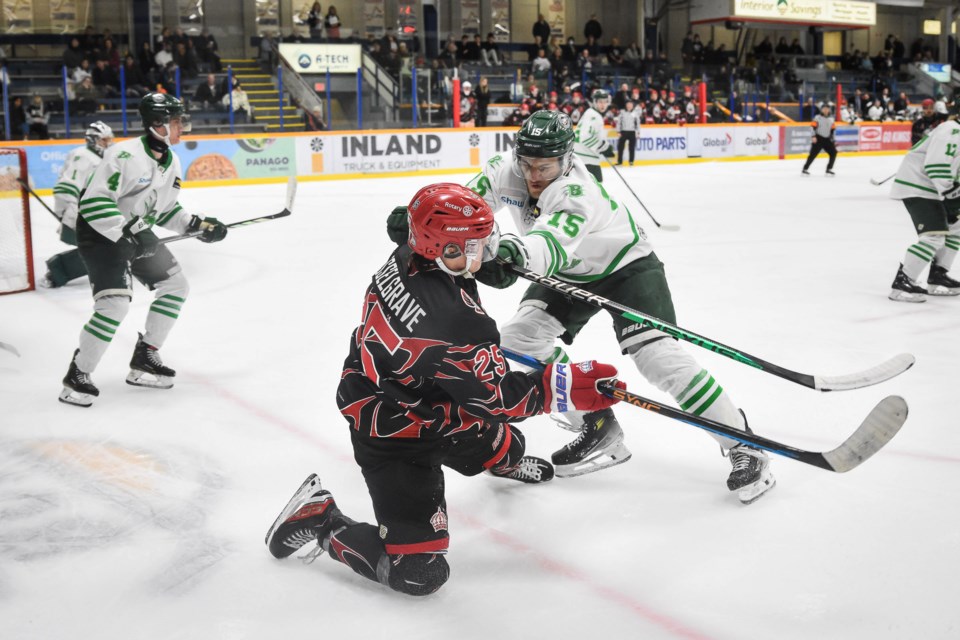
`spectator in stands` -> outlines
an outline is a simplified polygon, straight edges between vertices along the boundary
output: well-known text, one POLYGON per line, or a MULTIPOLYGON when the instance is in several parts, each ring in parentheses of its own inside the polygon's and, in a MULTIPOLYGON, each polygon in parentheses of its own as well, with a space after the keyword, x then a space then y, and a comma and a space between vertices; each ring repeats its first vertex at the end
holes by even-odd
POLYGON ((74 69, 70 77, 74 84, 78 84, 82 82, 84 78, 91 77, 90 63, 88 59, 84 58, 78 67, 74 69))
POLYGON ((531 113, 529 105, 525 102, 520 104, 520 106, 504 119, 503 124, 504 127, 519 127, 529 117, 531 113))
POLYGON ((539 36, 534 36, 534 42, 528 49, 528 62, 532 62, 538 57, 538 53, 544 46, 543 42, 540 40, 539 36))
POLYGON ((181 70, 181 74, 187 78, 196 78, 198 75, 198 67, 191 45, 188 40, 187 43, 181 42, 177 43, 174 55, 174 61, 181 70))
POLYGON ((166 65, 160 75, 160 85, 163 89, 163 91, 172 95, 176 95, 177 91, 177 72, 178 68, 174 62, 170 61, 166 65))
POLYGON ((860 88, 856 88, 853 95, 848 96, 848 102, 851 109, 856 113, 858 117, 862 117, 865 112, 867 105, 867 103, 860 88))
POLYGON ((324 24, 328 39, 335 40, 339 40, 341 36, 342 23, 339 16, 338 17, 336 6, 330 5, 324 20, 324 24))
POLYGON ((609 64, 617 66, 623 65, 624 61, 624 52, 617 37, 613 37, 606 53, 609 64))
POLYGON ((531 108, 531 113, 543 108, 544 103, 543 98, 538 85, 534 83, 529 85, 528 92, 524 98, 524 100, 531 108))
POLYGON ((482 40, 479 33, 474 35, 473 39, 465 44, 462 56, 464 61, 474 63, 479 63, 481 59, 482 40))
POLYGON ((405 42, 399 42, 397 52, 400 62, 400 73, 407 76, 411 75, 411 71, 413 64, 413 56, 410 51, 409 51, 405 42))
POLYGON ((50 116, 46 111, 42 96, 35 94, 30 103, 26 108, 26 121, 28 128, 29 139, 38 139, 42 140, 49 139, 48 124, 50 116))
POLYGON ((905 46, 898 36, 894 35, 894 40, 892 52, 895 64, 895 69, 899 70, 905 54, 905 46))
POLYGON ((692 57, 692 77, 701 77, 703 72, 702 70, 705 60, 705 50, 699 34, 694 34, 693 40, 692 57))
POLYGON ((475 92, 476 100, 476 126, 481 127, 487 126, 488 111, 491 95, 488 80, 486 76, 481 76, 478 87, 475 92))
POLYGON ((139 53, 138 63, 141 71, 150 83, 153 84, 154 73, 156 68, 155 55, 151 47, 149 42, 144 42, 139 53))
POLYGON ((690 73, 692 68, 693 48, 693 31, 688 31, 682 42, 681 51, 681 60, 683 65, 684 73, 690 73))
POLYGON ((98 59, 105 60, 108 65, 112 68, 115 73, 119 73, 120 63, 120 55, 114 44, 113 40, 107 37, 103 42, 103 46, 98 55, 98 59))
POLYGON ((458 68, 460 63, 456 45, 452 40, 448 40, 445 49, 439 58, 439 62, 442 67, 448 69, 458 68))
POLYGON ((220 72, 222 68, 219 52, 218 44, 216 40, 205 26, 200 35, 195 38, 195 47, 196 53, 202 63, 209 65, 212 72, 220 72))
POLYGON ((11 140, 21 140, 25 138, 26 132, 26 116, 23 104, 23 99, 19 96, 14 96, 11 101, 9 110, 10 130, 10 136, 11 140))
POLYGON ((554 83, 561 83, 565 81, 569 74, 569 68, 567 63, 563 58, 561 48, 555 48, 550 59, 550 66, 553 76, 554 83))
POLYGON ((884 120, 885 111, 880 100, 879 99, 875 99, 870 106, 867 113, 867 119, 871 121, 876 121, 878 122, 884 120))
POLYGON ((157 35, 154 40, 154 47, 155 51, 160 52, 163 48, 164 44, 171 41, 172 35, 171 31, 169 27, 163 27, 160 34, 157 35))
POLYGON ((546 57, 544 49, 542 48, 538 50, 537 57, 531 62, 531 71, 535 77, 541 78, 546 77, 551 68, 551 63, 546 57))
POLYGON ((631 100, 631 93, 629 84, 625 82, 620 85, 619 90, 614 95, 612 99, 612 106, 618 110, 624 109, 627 102, 631 100))
POLYGON ((87 26, 84 30, 83 34, 80 40, 81 49, 85 52, 88 57, 94 56, 99 49, 99 37, 92 26, 87 26))
POLYGON ((584 48, 577 60, 577 72, 579 73, 588 72, 592 70, 591 50, 584 48))
POLYGON ((320 2, 314 2, 308 15, 307 22, 311 38, 320 38, 322 34, 322 25, 323 15, 320 2))
POLYGON ((472 88, 472 83, 465 81, 461 85, 461 92, 459 109, 460 119, 460 126, 470 128, 475 127, 476 109, 476 98, 473 93, 472 88))
POLYGON ((544 46, 549 41, 551 33, 551 28, 549 24, 542 13, 538 15, 538 18, 532 27, 532 34, 534 43, 539 46, 544 46))
POLYGON ((237 77, 233 77, 233 89, 231 93, 223 96, 222 101, 223 106, 229 110, 232 105, 235 121, 242 123, 247 123, 252 114, 252 110, 246 93, 243 89, 239 80, 237 77))
POLYGON ((64 66, 70 71, 80 66, 81 62, 85 59, 85 55, 80 46, 80 42, 77 37, 72 38, 68 47, 64 52, 62 57, 64 66))
POLYGON ((578 53, 574 38, 571 36, 567 38, 567 42, 562 48, 563 59, 570 64, 577 61, 578 53))
POLYGON ((319 131, 324 130, 324 128, 321 115, 322 115, 321 108, 317 106, 310 110, 304 109, 304 117, 305 129, 308 131, 319 131))
POLYGON ((602 27, 597 18, 596 14, 592 14, 590 18, 586 23, 584 29, 584 37, 588 40, 592 37, 595 41, 599 42, 602 36, 602 27))
POLYGON ((206 76, 206 82, 198 86, 194 95, 194 101, 200 105, 204 109, 221 109, 223 94, 221 89, 217 84, 215 75, 211 73, 206 76))
POLYGON ((769 36, 764 36, 762 41, 754 47, 754 54, 757 59, 762 59, 769 58, 773 52, 773 46, 769 36))
POLYGON ((629 66, 636 72, 638 71, 642 60, 642 52, 636 42, 634 42, 624 51, 624 57, 625 63, 629 66))
POLYGON ((172 50, 176 50, 177 45, 183 43, 185 44, 189 39, 181 27, 177 27, 174 31, 173 35, 169 39, 172 46, 172 50))
POLYGON ((272 33, 268 32, 261 33, 259 48, 259 61, 263 64, 272 69, 275 65, 277 53, 277 47, 272 33))
POLYGON ((155 67, 162 70, 166 68, 167 64, 173 61, 173 48, 172 41, 168 40, 163 44, 163 48, 156 53, 154 57, 155 67))
POLYGON ((91 72, 93 84, 98 87, 105 97, 112 97, 119 96, 119 77, 104 59, 98 59, 94 67, 91 72))
POLYGON ((98 87, 94 85, 91 77, 88 76, 76 87, 75 92, 78 114, 90 114, 96 112, 103 94, 98 87))
POLYGON ((124 60, 124 78, 127 96, 138 98, 148 93, 147 87, 149 83, 142 73, 133 56, 128 53, 124 60))
POLYGON ((487 34, 486 42, 482 45, 481 56, 483 62, 485 66, 498 66, 502 64, 503 60, 499 51, 499 48, 495 40, 494 34, 491 32, 487 34))
POLYGON ((787 43, 785 37, 780 37, 778 42, 775 48, 775 53, 778 55, 790 55, 790 47, 787 43))

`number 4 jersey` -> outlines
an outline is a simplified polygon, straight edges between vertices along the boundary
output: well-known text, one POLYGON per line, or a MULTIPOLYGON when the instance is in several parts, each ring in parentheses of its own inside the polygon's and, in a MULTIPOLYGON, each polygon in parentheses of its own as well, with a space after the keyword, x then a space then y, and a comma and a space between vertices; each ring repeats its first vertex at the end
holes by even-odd
POLYGON ((650 254, 652 250, 641 227, 635 222, 627 208, 612 199, 575 156, 572 168, 545 189, 537 201, 529 197, 525 181, 515 169, 515 158, 497 155, 489 160, 481 173, 468 183, 469 187, 481 196, 496 211, 506 207, 510 212, 528 250, 530 259, 526 267, 535 272, 575 283, 592 282, 605 277, 636 260, 650 254))
POLYGON ((497 326, 480 305, 475 279, 447 275, 436 264, 413 255, 408 245, 399 247, 374 276, 365 296, 361 323, 353 334, 337 394, 337 405, 352 427, 367 436, 385 438, 431 438, 484 430, 491 424, 514 421, 543 412, 543 389, 540 375, 509 370, 500 349, 497 326))

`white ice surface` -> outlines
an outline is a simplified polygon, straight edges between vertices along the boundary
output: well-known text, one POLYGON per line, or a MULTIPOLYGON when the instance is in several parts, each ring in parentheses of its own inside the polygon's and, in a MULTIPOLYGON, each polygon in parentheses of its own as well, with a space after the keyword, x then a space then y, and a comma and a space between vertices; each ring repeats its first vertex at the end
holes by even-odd
MULTIPOLYGON (((22 359, 0 350, 0 639, 490 638, 960 639, 960 451, 957 418, 960 299, 932 299, 922 305, 897 304, 885 298, 899 261, 915 237, 904 208, 867 180, 889 176, 900 161, 893 157, 841 157, 835 179, 824 178, 822 158, 805 179, 796 160, 625 168, 623 173, 661 222, 681 224, 680 233, 657 232, 610 169, 604 185, 646 227, 666 268, 681 325, 803 373, 842 374, 865 368, 905 350, 918 356, 914 369, 878 387, 823 395, 689 346, 743 408, 756 432, 796 446, 825 451, 842 442, 881 397, 896 393, 908 399, 911 417, 891 444, 862 466, 843 476, 775 457, 776 489, 747 508, 724 488, 729 466, 706 433, 629 406, 617 409, 634 459, 608 471, 533 487, 487 477, 466 478, 447 472, 452 578, 438 594, 421 600, 395 594, 322 557, 314 565, 272 559, 262 543, 268 526, 307 473, 318 472, 347 515, 369 521, 373 512, 333 397, 365 285, 392 249, 383 228, 386 213, 427 181, 415 178, 302 183, 293 217, 234 231, 219 245, 188 241, 172 245, 193 289, 162 356, 179 374, 170 392, 124 385, 128 361, 151 298, 139 285, 131 311, 94 377, 102 394, 90 410, 57 403, 60 382, 92 306, 87 283, 0 298, 0 340, 17 346, 22 359)), ((284 185, 184 190, 186 208, 231 222, 281 209, 284 185)), ((569 350, 573 358, 615 361, 632 390, 664 400, 617 351, 607 316, 600 314, 569 350)), ((543 417, 523 424, 529 452, 546 457, 571 437, 543 417)), ((55 221, 36 205, 33 210, 36 266, 62 247, 55 238, 55 221)), ((487 310, 502 323, 512 315, 523 284, 506 291, 482 290, 487 310)))

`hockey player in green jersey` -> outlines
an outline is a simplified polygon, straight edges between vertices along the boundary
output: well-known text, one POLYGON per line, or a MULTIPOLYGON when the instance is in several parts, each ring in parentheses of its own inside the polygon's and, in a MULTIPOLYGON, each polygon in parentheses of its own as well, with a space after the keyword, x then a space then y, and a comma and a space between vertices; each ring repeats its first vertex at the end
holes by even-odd
POLYGON ((591 107, 585 110, 576 126, 576 134, 574 152, 581 160, 589 172, 595 177, 598 182, 602 182, 601 156, 608 158, 613 157, 614 149, 607 137, 603 116, 610 104, 610 94, 602 89, 596 89, 591 95, 591 107))
MULTIPOLYGON (((627 208, 611 198, 572 151, 574 136, 569 118, 559 112, 541 111, 531 115, 518 132, 513 156, 494 156, 469 185, 497 210, 506 206, 523 238, 504 236, 497 255, 503 261, 525 267, 537 273, 558 278, 671 323, 677 322, 662 264, 627 208)), ((739 429, 747 429, 746 420, 722 387, 675 339, 612 314, 619 346, 646 379, 675 398, 682 409, 739 429)), ((502 346, 545 362, 567 361, 567 354, 554 344, 558 337, 568 344, 599 309, 535 284, 527 289, 517 314, 501 328, 502 346)), ((623 434, 612 409, 567 414, 580 436, 552 456, 557 476, 579 475, 626 461, 630 455, 623 443, 623 434)), ((753 502, 776 484, 763 452, 718 436, 717 440, 733 466, 726 485, 745 503, 753 502)), ((500 262, 489 261, 476 276, 479 281, 498 288, 510 286, 518 278, 500 262)))
MULTIPOLYGON (((68 244, 76 247, 76 221, 80 195, 96 168, 100 163, 104 153, 114 142, 112 129, 100 120, 89 125, 85 133, 86 144, 71 150, 68 154, 53 190, 54 200, 54 212, 60 219, 60 240, 68 244)), ((46 287, 60 287, 72 280, 86 275, 86 271, 77 249, 71 249, 52 256, 46 262, 48 271, 40 284, 46 287)))
POLYGON ((896 175, 891 191, 891 198, 901 200, 910 216, 918 236, 917 242, 909 246, 893 282, 889 298, 894 301, 913 302, 924 302, 927 295, 948 296, 960 295, 960 282, 950 277, 948 273, 960 248, 960 133, 960 127, 955 116, 927 133, 906 155, 896 175), (928 265, 927 290, 917 281, 928 265))
POLYGON ((151 228, 155 223, 177 233, 202 231, 201 240, 214 243, 226 237, 227 228, 214 218, 202 218, 188 213, 178 202, 181 184, 180 162, 170 147, 178 143, 182 133, 189 131, 189 121, 182 102, 167 94, 149 93, 141 99, 139 109, 146 135, 116 144, 106 151, 80 199, 77 221, 77 237, 80 254, 89 274, 94 300, 93 314, 80 332, 79 347, 70 363, 59 400, 79 406, 90 406, 99 392, 90 377, 111 342, 128 311, 133 293, 131 275, 155 293, 147 316, 145 332, 141 334, 135 347, 127 380, 128 384, 164 389, 172 387, 175 371, 162 363, 159 352, 175 322, 188 295, 189 288, 181 267, 166 246, 160 244, 151 228))

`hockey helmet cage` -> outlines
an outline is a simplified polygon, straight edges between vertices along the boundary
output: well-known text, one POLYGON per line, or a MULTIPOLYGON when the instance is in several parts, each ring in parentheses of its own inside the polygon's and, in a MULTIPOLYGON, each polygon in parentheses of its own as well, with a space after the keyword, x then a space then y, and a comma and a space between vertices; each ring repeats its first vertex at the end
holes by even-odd
POLYGON ((461 254, 469 254, 467 242, 490 238, 496 230, 493 211, 483 198, 465 186, 454 183, 438 183, 424 187, 416 193, 408 206, 409 228, 408 245, 414 253, 431 261, 442 257, 446 249, 455 246, 461 254))
POLYGON ((89 149, 102 156, 104 148, 97 144, 99 140, 113 140, 114 136, 112 129, 102 121, 97 121, 90 124, 85 131, 85 140, 89 149))

